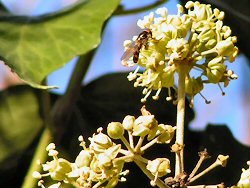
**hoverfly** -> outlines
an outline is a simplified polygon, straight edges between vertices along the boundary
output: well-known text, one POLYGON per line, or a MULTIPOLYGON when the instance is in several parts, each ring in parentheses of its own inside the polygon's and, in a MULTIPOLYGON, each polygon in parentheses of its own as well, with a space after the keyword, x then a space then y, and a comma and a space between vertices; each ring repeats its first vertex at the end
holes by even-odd
POLYGON ((139 56, 140 51, 143 46, 146 46, 147 43, 150 38, 152 38, 152 33, 150 29, 145 29, 145 30, 141 32, 135 41, 133 42, 132 43, 124 53, 121 58, 122 64, 122 65, 127 66, 128 66, 127 62, 129 59, 129 58, 133 56, 133 62, 136 63, 138 62, 139 56))

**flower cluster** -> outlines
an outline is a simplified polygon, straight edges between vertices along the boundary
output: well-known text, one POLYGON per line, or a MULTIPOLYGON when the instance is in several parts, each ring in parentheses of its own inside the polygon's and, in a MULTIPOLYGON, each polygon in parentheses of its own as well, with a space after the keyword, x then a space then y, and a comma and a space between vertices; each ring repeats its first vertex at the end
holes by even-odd
POLYGON ((123 169, 125 162, 133 162, 141 164, 153 177, 151 181, 152 185, 156 182, 158 177, 164 176, 171 172, 170 167, 170 161, 166 158, 158 158, 153 160, 149 160, 141 156, 147 149, 156 143, 169 143, 174 136, 175 128, 169 125, 159 124, 155 118, 143 106, 142 111, 142 115, 137 118, 129 115, 125 117, 122 123, 118 122, 112 122, 108 124, 107 131, 107 135, 103 133, 102 127, 97 130, 97 134, 93 134, 89 139, 90 143, 88 148, 81 135, 79 138, 80 144, 83 148, 78 155, 73 163, 70 162, 63 158, 58 158, 58 152, 55 147, 55 144, 52 143, 47 146, 48 155, 54 159, 43 164, 42 165, 44 175, 36 171, 33 175, 36 178, 40 179, 38 185, 43 188, 45 187, 42 178, 49 176, 51 179, 57 182, 49 187, 58 188, 63 183, 71 184, 76 187, 89 188, 105 187, 110 188, 115 187, 119 181, 124 181, 126 180, 124 176, 128 173, 128 170, 123 171, 123 169), (111 141, 119 138, 127 149, 122 149, 122 145, 111 141), (125 132, 127 132, 128 141, 125 137, 125 132), (144 138, 147 138, 147 143, 145 144, 144 138))
MULTIPOLYGON (((139 20, 137 24, 142 29, 150 30, 152 35, 145 44, 141 45, 138 62, 133 62, 133 58, 130 58, 127 63, 128 66, 139 65, 137 69, 128 75, 129 80, 135 80, 134 87, 140 86, 144 88, 143 93, 145 96, 142 100, 143 103, 154 89, 157 93, 152 97, 157 100, 162 88, 167 88, 169 91, 168 101, 172 99, 170 88, 174 87, 174 75, 179 73, 180 69, 184 70, 186 76, 185 91, 192 99, 196 94, 200 93, 205 83, 213 83, 215 84, 224 83, 224 87, 228 86, 230 80, 236 79, 237 75, 231 70, 228 70, 225 61, 233 62, 238 54, 238 48, 234 45, 238 39, 234 36, 231 36, 231 31, 230 27, 223 25, 224 13, 216 8, 212 9, 210 5, 202 4, 196 2, 188 1, 185 6, 187 13, 184 13, 184 7, 178 5, 178 15, 169 15, 167 8, 160 8, 154 13, 152 12, 142 20, 139 20), (201 72, 197 75, 195 75, 192 70, 197 70, 201 72), (142 66, 143 73, 138 72, 142 66)), ((138 38, 134 37, 134 42, 128 40, 124 42, 125 50, 130 50, 132 44, 139 43, 138 38)))

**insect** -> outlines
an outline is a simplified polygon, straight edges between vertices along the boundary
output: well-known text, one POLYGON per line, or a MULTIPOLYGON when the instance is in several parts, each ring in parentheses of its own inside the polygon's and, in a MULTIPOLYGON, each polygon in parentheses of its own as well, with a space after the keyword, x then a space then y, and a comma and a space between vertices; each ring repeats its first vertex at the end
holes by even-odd
POLYGON ((124 53, 121 58, 122 63, 124 66, 128 66, 127 62, 129 59, 129 58, 133 56, 133 62, 136 63, 138 62, 139 56, 140 51, 143 46, 146 46, 147 43, 150 38, 152 38, 152 33, 150 29, 145 29, 145 30, 141 32, 137 38, 128 48, 124 53))

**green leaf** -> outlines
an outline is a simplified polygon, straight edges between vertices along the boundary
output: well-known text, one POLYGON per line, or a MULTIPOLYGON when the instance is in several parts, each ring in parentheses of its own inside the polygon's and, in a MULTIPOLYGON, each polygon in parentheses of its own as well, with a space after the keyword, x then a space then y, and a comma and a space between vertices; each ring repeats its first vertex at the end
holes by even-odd
POLYGON ((23 79, 27 83, 34 87, 41 88, 48 88, 39 84, 49 74, 66 64, 71 59, 78 55, 84 54, 98 46, 100 42, 100 37, 103 24, 108 17, 110 17, 115 8, 119 5, 120 0, 110 0, 106 1, 98 0, 90 0, 78 6, 69 11, 63 12, 51 17, 43 17, 35 19, 24 17, 0 17, 0 55, 7 65, 23 79))
POLYGON ((25 86, 17 86, 6 90, 0 93, 0 152, 0 163, 2 166, 2 162, 15 154, 17 158, 19 153, 28 147, 37 135, 39 131, 42 126, 42 120, 39 114, 39 110, 38 99, 33 89, 29 87, 25 86))

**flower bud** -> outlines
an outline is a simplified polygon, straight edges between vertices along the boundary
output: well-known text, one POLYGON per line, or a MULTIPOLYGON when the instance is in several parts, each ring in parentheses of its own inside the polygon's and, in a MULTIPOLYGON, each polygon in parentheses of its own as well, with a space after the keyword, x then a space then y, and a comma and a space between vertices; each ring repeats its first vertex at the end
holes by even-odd
POLYGON ((205 46, 207 49, 211 49, 215 46, 217 42, 216 39, 212 39, 208 40, 208 41, 205 45, 205 46))
POLYGON ((90 151, 84 150, 82 150, 76 158, 75 162, 78 167, 82 167, 87 166, 88 168, 92 159, 92 155, 91 155, 90 151))
POLYGON ((223 77, 226 70, 226 67, 223 63, 223 57, 219 56, 211 60, 208 64, 208 69, 207 67, 206 72, 209 82, 212 83, 216 83, 220 82, 221 78, 223 77))
POLYGON ((185 89, 186 93, 192 96, 194 96, 198 93, 203 89, 203 85, 201 77, 196 78, 192 77, 193 78, 189 78, 185 80, 185 89))
POLYGON ((50 175, 53 180, 62 181, 66 178, 67 178, 67 173, 71 172, 72 170, 71 163, 66 160, 62 158, 59 158, 58 161, 51 161, 51 167, 52 167, 49 171, 50 175))
POLYGON ((100 132, 100 133, 96 134, 98 135, 93 135, 92 138, 89 138, 90 142, 91 142, 89 147, 93 150, 94 150, 95 153, 99 153, 103 152, 107 149, 113 145, 113 143, 111 139, 106 135, 100 132))
POLYGON ((158 125, 158 123, 157 121, 154 117, 154 115, 147 115, 145 116, 139 116, 135 121, 133 129, 133 135, 135 136, 139 136, 143 137, 147 135, 150 131, 152 129, 156 126, 158 125))
POLYGON ((162 83, 162 87, 164 87, 169 88, 174 86, 174 71, 170 70, 167 70, 169 71, 164 72, 160 75, 161 77, 162 83))
POLYGON ((124 119, 122 123, 123 126, 125 130, 129 130, 129 131, 133 129, 135 118, 134 116, 128 115, 124 118, 124 119))
POLYGON ((98 165, 98 166, 102 167, 103 166, 110 166, 112 164, 111 161, 113 159, 109 158, 111 157, 109 156, 105 153, 101 153, 97 155, 98 165))
POLYGON ((205 32, 202 32, 199 36, 200 42, 206 42, 210 40, 211 39, 215 39, 216 38, 216 34, 214 30, 209 30, 205 32))
POLYGON ((161 143, 161 144, 165 143, 169 143, 172 139, 174 136, 175 132, 175 128, 169 125, 165 125, 162 124, 158 126, 161 126, 164 130, 164 132, 158 137, 157 142, 157 143, 161 143))
POLYGON ((229 56, 234 50, 234 45, 232 41, 231 42, 231 37, 229 37, 225 40, 221 41, 217 43, 216 47, 218 55, 223 56, 229 56))
POLYGON ((171 172, 170 167, 170 163, 169 159, 165 158, 158 158, 152 161, 148 161, 147 167, 146 168, 154 175, 158 175, 158 177, 161 177, 171 172))
POLYGON ((136 136, 145 137, 148 133, 149 135, 150 129, 141 124, 137 124, 139 125, 134 126, 133 131, 133 136, 136 136))
POLYGON ((124 129, 121 123, 119 122, 112 122, 108 124, 108 126, 107 131, 109 136, 114 139, 120 139, 122 137, 124 133, 124 129))

